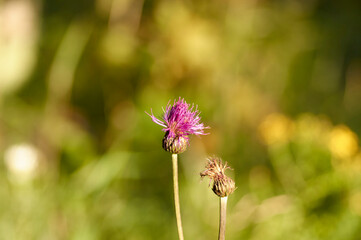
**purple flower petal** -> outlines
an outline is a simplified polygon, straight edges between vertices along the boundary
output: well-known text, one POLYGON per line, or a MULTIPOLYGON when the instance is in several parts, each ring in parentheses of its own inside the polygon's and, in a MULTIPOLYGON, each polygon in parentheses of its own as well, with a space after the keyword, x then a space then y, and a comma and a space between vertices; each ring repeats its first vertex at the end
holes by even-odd
POLYGON ((193 105, 187 104, 185 100, 179 97, 178 101, 174 100, 173 106, 168 102, 162 119, 156 118, 151 109, 151 114, 147 113, 155 123, 163 127, 162 131, 169 132, 170 137, 183 137, 188 138, 188 136, 192 134, 197 135, 205 135, 209 133, 204 133, 204 129, 209 129, 209 127, 205 127, 203 123, 199 123, 201 119, 199 115, 200 113, 198 109, 193 105))

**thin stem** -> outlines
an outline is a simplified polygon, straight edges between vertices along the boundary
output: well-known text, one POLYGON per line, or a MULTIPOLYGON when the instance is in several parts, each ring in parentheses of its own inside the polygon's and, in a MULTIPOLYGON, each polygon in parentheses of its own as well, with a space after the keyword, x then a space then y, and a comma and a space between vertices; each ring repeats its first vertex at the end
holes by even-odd
POLYGON ((219 233, 218 240, 225 240, 226 221, 226 215, 227 201, 228 197, 227 196, 225 197, 220 197, 220 210, 219 227, 219 233))
POLYGON ((178 155, 176 154, 172 154, 173 175, 174 196, 176 217, 178 232, 179 240, 184 240, 183 233, 181 218, 180 209, 179 198, 178 179, 178 155))

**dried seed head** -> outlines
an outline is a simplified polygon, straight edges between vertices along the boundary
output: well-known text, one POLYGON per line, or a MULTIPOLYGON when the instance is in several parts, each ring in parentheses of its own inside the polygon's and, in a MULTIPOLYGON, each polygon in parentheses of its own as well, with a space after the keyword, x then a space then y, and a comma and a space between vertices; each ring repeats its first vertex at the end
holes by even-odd
POLYGON ((206 176, 208 176, 211 182, 213 179, 213 185, 212 189, 215 194, 220 197, 224 197, 234 192, 235 188, 235 182, 229 177, 225 175, 225 170, 231 168, 226 164, 228 163, 223 164, 221 159, 216 157, 210 157, 212 158, 208 158, 208 162, 207 162, 205 171, 201 172, 200 175, 202 178, 206 176))
POLYGON ((210 177, 211 179, 215 180, 214 178, 220 175, 225 175, 225 169, 230 169, 229 165, 228 167, 226 162, 223 166, 223 164, 221 159, 216 157, 209 157, 205 168, 206 168, 205 171, 201 172, 200 174, 202 178, 206 176, 210 177))

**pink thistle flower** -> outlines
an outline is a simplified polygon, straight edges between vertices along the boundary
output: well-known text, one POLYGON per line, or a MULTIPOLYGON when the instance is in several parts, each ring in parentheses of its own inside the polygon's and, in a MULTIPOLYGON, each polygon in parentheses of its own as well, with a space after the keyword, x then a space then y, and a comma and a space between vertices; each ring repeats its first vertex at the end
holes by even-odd
POLYGON ((163 147, 165 150, 175 154, 181 153, 185 151, 188 145, 189 135, 205 135, 209 133, 204 133, 204 129, 208 129, 210 127, 205 127, 203 123, 200 123, 201 117, 200 119, 198 108, 193 105, 187 104, 185 100, 179 97, 178 101, 175 100, 172 106, 169 101, 165 110, 163 108, 164 114, 163 119, 156 118, 153 113, 149 114, 147 113, 155 123, 165 128, 161 129, 165 132, 165 136, 163 139, 163 147))

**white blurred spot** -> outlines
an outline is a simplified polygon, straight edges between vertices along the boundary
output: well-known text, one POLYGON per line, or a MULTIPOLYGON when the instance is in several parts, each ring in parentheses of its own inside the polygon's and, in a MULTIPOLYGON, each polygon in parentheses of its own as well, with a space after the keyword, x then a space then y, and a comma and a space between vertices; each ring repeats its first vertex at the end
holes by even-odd
POLYGON ((18 145, 14 145, 10 147, 6 150, 4 158, 5 164, 7 168, 12 179, 18 182, 25 182, 32 179, 34 177, 39 164, 39 156, 38 152, 35 147, 28 144, 20 144, 18 145))

